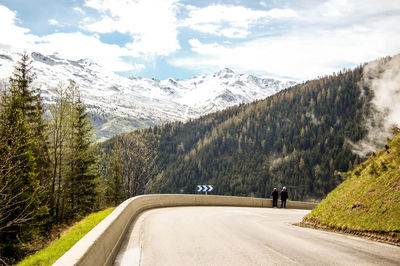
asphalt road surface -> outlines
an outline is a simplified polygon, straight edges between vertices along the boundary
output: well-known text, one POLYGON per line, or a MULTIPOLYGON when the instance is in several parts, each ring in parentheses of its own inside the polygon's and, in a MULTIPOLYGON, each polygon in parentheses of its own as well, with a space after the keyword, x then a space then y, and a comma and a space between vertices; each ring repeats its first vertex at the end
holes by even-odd
POLYGON ((262 265, 400 265, 400 247, 345 235, 299 227, 292 224, 300 221, 309 211, 303 210, 259 208, 211 207, 181 207, 173 208, 154 209, 143 213, 137 220, 128 232, 116 259, 114 265, 262 265))

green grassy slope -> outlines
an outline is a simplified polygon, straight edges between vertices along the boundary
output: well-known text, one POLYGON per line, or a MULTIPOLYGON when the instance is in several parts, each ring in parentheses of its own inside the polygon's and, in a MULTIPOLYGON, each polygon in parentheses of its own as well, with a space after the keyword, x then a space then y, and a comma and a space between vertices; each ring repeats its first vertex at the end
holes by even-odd
POLYGON ((384 148, 376 154, 372 154, 370 158, 353 171, 349 173, 347 179, 327 196, 312 212, 303 219, 303 224, 353 233, 369 233, 388 236, 392 242, 400 243, 400 134, 398 134, 392 141, 388 143, 389 149, 384 148))
POLYGON ((116 208, 110 208, 105 210, 94 213, 89 215, 80 221, 68 230, 68 232, 59 239, 50 244, 49 246, 33 255, 28 257, 24 260, 18 264, 19 266, 28 265, 51 265, 67 251, 86 234, 116 208))

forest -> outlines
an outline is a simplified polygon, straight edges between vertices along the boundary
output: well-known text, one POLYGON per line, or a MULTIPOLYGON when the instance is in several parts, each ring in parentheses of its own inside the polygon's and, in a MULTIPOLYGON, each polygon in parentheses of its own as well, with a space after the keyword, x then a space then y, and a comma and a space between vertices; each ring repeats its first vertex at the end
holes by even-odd
POLYGON ((24 54, 16 66, 9 82, 1 87, 0 118, 0 265, 14 264, 24 257, 42 248, 48 241, 58 238, 62 229, 94 211, 117 205, 128 198, 139 194, 139 179, 146 173, 142 171, 148 164, 146 158, 154 157, 149 144, 138 135, 121 140, 120 145, 128 148, 119 150, 117 144, 114 148, 115 154, 101 158, 90 116, 80 97, 79 85, 71 80, 65 86, 62 80, 57 88, 53 88, 56 96, 52 103, 44 105, 40 88, 36 88, 32 85, 36 76, 29 56, 24 54))
POLYGON ((99 144, 96 140, 89 113, 80 98, 79 85, 71 80, 65 86, 62 80, 54 90, 57 96, 51 104, 44 105, 39 89, 32 86, 35 76, 29 57, 23 55, 8 83, 1 88, 0 125, 0 263, 12 264, 41 248, 51 239, 56 239, 63 225, 68 225, 94 211, 117 205, 127 198, 146 193, 195 193, 196 185, 214 185, 213 194, 259 197, 269 197, 272 189, 287 186, 290 200, 321 200, 345 179, 343 173, 351 170, 365 159, 353 153, 351 144, 360 140, 366 135, 365 120, 371 113, 372 91, 362 82, 363 66, 305 82, 284 90, 263 100, 231 107, 225 110, 182 123, 177 122, 119 135, 99 144))
MULTIPOLYGON (((249 104, 243 104, 184 123, 178 122, 154 127, 134 133, 147 138, 154 138, 157 152, 155 163, 157 170, 145 183, 144 193, 196 193, 195 189, 197 185, 214 185, 213 194, 261 197, 269 197, 274 187, 279 188, 287 186, 290 200, 320 200, 344 180, 341 173, 351 170, 364 159, 353 153, 350 143, 356 142, 364 137, 367 132, 364 126, 364 120, 370 113, 370 103, 372 96, 370 89, 362 84, 363 65, 351 70, 344 70, 339 73, 306 82, 284 90, 266 99, 249 104)), ((109 154, 114 140, 109 140, 104 151, 109 154)))

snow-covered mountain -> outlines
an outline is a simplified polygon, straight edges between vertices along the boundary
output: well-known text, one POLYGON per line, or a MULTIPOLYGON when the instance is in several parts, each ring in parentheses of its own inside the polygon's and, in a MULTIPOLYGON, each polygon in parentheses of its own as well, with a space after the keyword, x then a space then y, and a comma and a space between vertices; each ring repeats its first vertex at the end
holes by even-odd
MULTIPOLYGON (((171 78, 164 80, 149 79, 138 77, 124 77, 106 70, 91 60, 83 59, 76 61, 65 59, 56 54, 47 56, 34 52, 29 55, 33 61, 32 65, 37 77, 33 85, 42 89, 42 95, 47 103, 51 103, 54 96, 55 88, 61 83, 68 84, 68 80, 73 79, 80 87, 82 100, 86 103, 91 114, 100 139, 108 138, 116 134, 150 126, 176 121, 184 121, 191 118, 196 118, 202 115, 221 110, 233 105, 251 102, 255 100, 264 98, 296 83, 291 81, 284 82, 279 80, 258 78, 254 76, 245 74, 237 74, 227 68, 212 74, 199 76, 184 80, 175 80, 171 78)), ((21 59, 21 54, 7 52, 0 49, 0 80, 6 82, 16 64, 21 59)))

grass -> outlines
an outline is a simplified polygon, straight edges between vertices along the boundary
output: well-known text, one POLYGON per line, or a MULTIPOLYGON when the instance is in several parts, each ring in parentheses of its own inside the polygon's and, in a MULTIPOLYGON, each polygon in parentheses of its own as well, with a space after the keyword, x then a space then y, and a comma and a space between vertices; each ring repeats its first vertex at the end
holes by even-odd
POLYGON ((400 134, 396 134, 398 135, 388 144, 389 150, 384 149, 373 155, 365 162, 353 171, 348 173, 347 179, 327 196, 310 214, 304 217, 302 224, 306 226, 310 226, 357 234, 360 233, 369 233, 379 235, 385 235, 391 238, 391 242, 400 243, 400 134))
POLYGON ((77 223, 73 226, 60 238, 51 243, 49 246, 39 251, 35 254, 28 257, 18 264, 19 266, 32 265, 51 265, 67 251, 86 234, 109 214, 116 208, 108 208, 108 209, 94 213, 89 215, 77 223))

